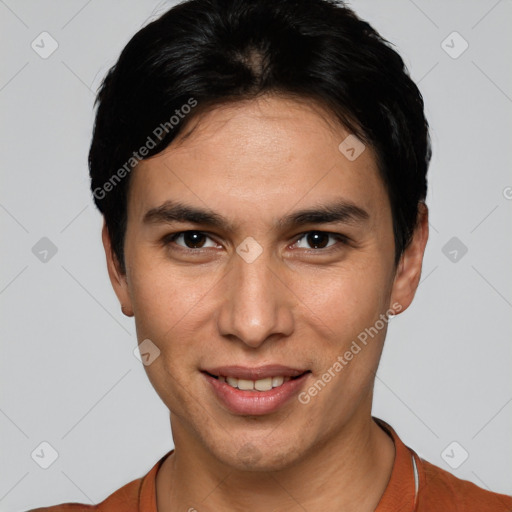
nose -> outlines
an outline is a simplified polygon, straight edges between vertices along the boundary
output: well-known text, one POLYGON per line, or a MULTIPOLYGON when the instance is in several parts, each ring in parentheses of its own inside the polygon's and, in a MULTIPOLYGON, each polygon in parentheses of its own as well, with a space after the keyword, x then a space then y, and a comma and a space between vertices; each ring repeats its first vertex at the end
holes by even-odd
POLYGON ((264 251, 253 261, 244 259, 238 253, 234 254, 230 269, 224 279, 222 292, 225 299, 221 303, 218 318, 218 327, 220 335, 236 339, 251 348, 259 348, 269 337, 287 337, 293 332, 293 318, 292 311, 294 300, 294 296, 291 290, 284 281, 279 269, 268 253, 264 251))

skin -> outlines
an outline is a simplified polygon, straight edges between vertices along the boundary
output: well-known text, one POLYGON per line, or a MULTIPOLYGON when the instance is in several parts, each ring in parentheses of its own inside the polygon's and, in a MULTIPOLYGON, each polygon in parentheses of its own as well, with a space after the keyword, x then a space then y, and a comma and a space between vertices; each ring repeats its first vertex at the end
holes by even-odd
POLYGON ((317 381, 366 329, 391 307, 401 313, 410 305, 418 285, 428 232, 428 212, 421 204, 415 236, 395 268, 391 207, 370 146, 351 162, 337 148, 349 133, 318 105, 281 96, 268 96, 222 106, 193 117, 187 126, 188 137, 176 139, 163 153, 139 163, 132 173, 128 199, 128 219, 125 246, 126 275, 122 273, 112 252, 106 226, 102 233, 111 283, 126 314, 134 315, 139 343, 148 337, 162 352, 145 370, 153 386, 170 411, 175 452, 166 459, 157 476, 157 510, 237 511, 374 510, 388 483, 394 460, 394 442, 371 418, 373 385, 386 333, 385 327, 306 405, 294 398, 273 414, 254 416, 231 413, 216 399, 199 368, 225 365, 259 366, 274 363, 311 370, 303 389, 317 381), (367 211, 366 221, 306 224, 286 229, 276 228, 273 222, 294 211, 321 205, 342 198, 367 211), (192 223, 143 223, 144 213, 168 200, 211 210, 227 218, 231 226, 219 228, 192 223), (235 250, 248 237, 253 237, 263 249, 262 255, 249 264, 235 250), (206 235, 195 240, 181 237, 166 245, 161 241, 167 234, 198 230, 206 235), (341 234, 349 238, 347 245, 332 236, 320 237, 320 249, 306 235, 312 231, 341 234))

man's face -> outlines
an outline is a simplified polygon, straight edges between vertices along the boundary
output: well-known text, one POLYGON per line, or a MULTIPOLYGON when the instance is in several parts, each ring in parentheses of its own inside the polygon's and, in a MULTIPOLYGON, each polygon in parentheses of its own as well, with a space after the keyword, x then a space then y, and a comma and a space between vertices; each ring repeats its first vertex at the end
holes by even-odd
POLYGON ((161 353, 146 369, 150 381, 171 412, 174 440, 233 467, 251 469, 277 469, 285 467, 369 416, 374 375, 378 365, 387 325, 382 319, 394 302, 403 311, 412 298, 397 281, 394 266, 394 242, 390 204, 370 146, 354 159, 351 151, 340 151, 339 144, 349 135, 318 107, 277 96, 217 108, 192 120, 195 130, 179 144, 174 143, 164 152, 140 163, 131 176, 125 246, 126 276, 117 274, 107 249, 114 286, 122 304, 134 313, 139 343, 148 338, 161 353), (269 391, 237 390, 222 380, 222 373, 238 373, 240 369, 226 367, 260 368, 267 365, 280 365, 304 375, 278 386, 285 369, 272 370, 276 387, 269 391), (192 219, 162 209, 178 205, 215 214, 220 222, 212 225, 205 216, 192 219), (336 219, 295 213, 338 206, 336 219))

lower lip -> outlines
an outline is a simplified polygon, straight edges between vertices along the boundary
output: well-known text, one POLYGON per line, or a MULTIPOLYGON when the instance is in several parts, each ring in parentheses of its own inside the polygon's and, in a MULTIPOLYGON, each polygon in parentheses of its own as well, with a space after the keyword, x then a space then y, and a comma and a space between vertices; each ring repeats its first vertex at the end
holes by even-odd
POLYGON ((275 412, 294 396, 304 385, 305 381, 310 373, 308 372, 295 379, 286 381, 280 386, 273 388, 268 391, 252 391, 240 390, 207 374, 202 372, 206 379, 210 384, 215 394, 226 407, 233 413, 243 415, 260 415, 269 414, 275 412))

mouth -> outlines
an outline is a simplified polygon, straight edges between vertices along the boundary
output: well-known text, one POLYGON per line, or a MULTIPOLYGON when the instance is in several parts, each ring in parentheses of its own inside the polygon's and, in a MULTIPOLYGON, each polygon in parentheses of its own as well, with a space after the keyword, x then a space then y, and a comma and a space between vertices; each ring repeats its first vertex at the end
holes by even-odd
POLYGON ((307 370, 295 376, 276 375, 258 379, 257 380, 240 378, 232 376, 220 375, 216 375, 206 371, 204 373, 217 380, 225 383, 233 388, 245 391, 267 392, 275 388, 281 387, 285 383, 291 380, 295 380, 301 378, 307 373, 311 373, 311 370, 307 370))
POLYGON ((287 367, 279 365, 270 365, 265 367, 251 368, 236 366, 200 370, 208 384, 210 389, 222 405, 232 413, 239 415, 263 415, 275 412, 287 403, 304 387, 307 380, 312 371, 287 367))

